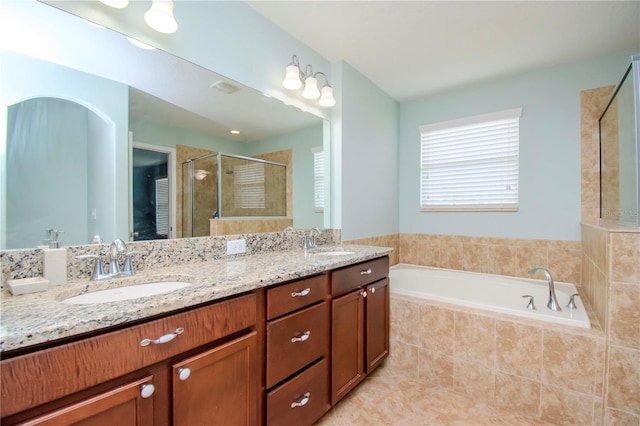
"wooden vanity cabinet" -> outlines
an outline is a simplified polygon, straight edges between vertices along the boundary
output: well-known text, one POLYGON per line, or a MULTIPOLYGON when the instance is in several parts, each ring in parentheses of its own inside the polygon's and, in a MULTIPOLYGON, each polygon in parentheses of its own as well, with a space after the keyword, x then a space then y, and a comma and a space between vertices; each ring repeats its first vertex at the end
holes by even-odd
POLYGON ((323 274, 267 289, 266 360, 266 425, 311 425, 317 420, 330 408, 329 393, 329 370, 328 366, 330 322, 329 307, 329 290, 328 274, 323 274))
POLYGON ((331 405, 335 404, 356 386, 389 355, 389 310, 388 275, 389 265, 388 256, 361 263, 333 271, 331 279, 332 298, 331 391, 331 405))
POLYGON ((188 358, 172 366, 173 396, 173 426, 206 425, 256 425, 258 420, 257 399, 259 381, 256 331, 235 340, 188 358))
POLYGON ((242 295, 177 314, 43 350, 3 360, 0 364, 2 425, 21 424, 154 425, 195 424, 206 417, 206 425, 253 425, 258 420, 260 371, 257 350, 259 329, 258 318, 265 314, 258 309, 261 292, 242 295), (191 378, 180 380, 185 368, 191 369, 191 378), (143 344, 146 339, 157 341, 143 344))

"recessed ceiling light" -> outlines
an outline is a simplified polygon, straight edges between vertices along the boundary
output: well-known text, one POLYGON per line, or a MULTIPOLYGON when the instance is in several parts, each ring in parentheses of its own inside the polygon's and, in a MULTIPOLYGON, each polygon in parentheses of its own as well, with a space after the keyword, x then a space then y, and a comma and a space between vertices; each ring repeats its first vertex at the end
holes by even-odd
POLYGON ((214 88, 224 93, 229 94, 235 93, 235 92, 239 90, 239 87, 233 85, 222 80, 218 80, 210 85, 210 88, 214 88))
POLYGON ((230 133, 236 135, 242 133, 238 130, 231 130, 230 133))

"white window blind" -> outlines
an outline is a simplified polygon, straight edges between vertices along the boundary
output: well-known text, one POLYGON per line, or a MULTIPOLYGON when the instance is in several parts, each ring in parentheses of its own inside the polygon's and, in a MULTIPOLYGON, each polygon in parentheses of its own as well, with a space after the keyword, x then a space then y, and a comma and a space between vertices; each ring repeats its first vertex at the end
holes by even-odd
POLYGON ((314 212, 320 213, 324 211, 324 185, 325 187, 324 178, 324 155, 322 147, 314 147, 312 149, 314 161, 314 212))
POLYGON ((265 171, 263 163, 248 163, 250 164, 239 165, 235 167, 234 172, 235 200, 235 208, 244 208, 265 209, 265 171))
POLYGON ((420 199, 422 211, 453 211, 462 210, 485 211, 516 211, 518 204, 519 144, 519 119, 522 109, 514 109, 428 125, 420 126, 421 140, 421 186, 420 199))
POLYGON ((156 192, 156 233, 159 235, 168 235, 169 231, 169 182, 168 178, 160 178, 155 180, 156 192))

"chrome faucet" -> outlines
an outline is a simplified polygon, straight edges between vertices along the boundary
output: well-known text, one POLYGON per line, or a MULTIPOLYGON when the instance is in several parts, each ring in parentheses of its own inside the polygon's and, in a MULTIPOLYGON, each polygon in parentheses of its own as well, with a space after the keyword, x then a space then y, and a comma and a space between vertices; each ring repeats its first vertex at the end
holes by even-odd
POLYGON ((316 235, 319 236, 321 235, 321 231, 317 227, 313 227, 315 228, 310 229, 308 235, 305 235, 303 241, 303 248, 306 249, 312 249, 317 248, 317 242, 316 235))
POLYGON ((120 274, 122 271, 118 262, 118 257, 120 253, 126 253, 127 251, 126 245, 123 240, 119 239, 115 239, 110 246, 110 253, 109 274, 116 276, 120 274))
POLYGON ((134 275, 131 257, 135 252, 127 251, 127 247, 123 240, 117 239, 110 244, 110 259, 108 272, 104 271, 105 267, 101 256, 93 254, 81 255, 76 256, 77 259, 94 259, 95 261, 92 276, 92 280, 99 280, 108 279, 125 276, 130 276, 134 275), (124 267, 121 269, 118 259, 121 253, 125 255, 124 267))
POLYGON ((547 306, 550 310, 555 311, 562 311, 557 300, 555 292, 555 287, 553 279, 550 273, 547 268, 541 267, 535 267, 529 271, 529 275, 534 276, 537 271, 542 271, 545 275, 547 279, 548 283, 549 291, 549 300, 547 306))

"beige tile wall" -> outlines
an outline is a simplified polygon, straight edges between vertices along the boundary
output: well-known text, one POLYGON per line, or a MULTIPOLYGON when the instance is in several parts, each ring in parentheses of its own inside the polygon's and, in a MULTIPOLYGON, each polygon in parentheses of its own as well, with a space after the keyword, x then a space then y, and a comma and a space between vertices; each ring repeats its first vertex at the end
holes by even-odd
POLYGON ((280 232, 289 226, 293 226, 293 219, 286 218, 270 219, 223 219, 210 219, 210 236, 235 235, 240 234, 255 233, 280 232))
POLYGON ((554 424, 600 424, 604 391, 605 335, 598 327, 590 330, 518 319, 507 315, 498 315, 442 303, 432 302, 391 295, 391 353, 386 374, 419 377, 429 382, 456 390, 489 403, 508 408, 530 417, 554 424))
POLYGON ((581 276, 582 250, 580 241, 564 241, 500 238, 445 235, 415 234, 399 234, 399 262, 405 263, 469 271, 521 277, 529 277, 528 271, 537 266, 547 267, 552 273, 555 280, 581 285, 581 276))
POLYGON ((599 156, 599 135, 598 120, 613 92, 614 86, 606 87, 582 91, 580 95, 581 117, 581 222, 595 224, 599 222, 600 209, 599 156))
POLYGON ((606 331, 605 373, 603 378, 604 394, 601 422, 608 425, 640 425, 640 230, 612 229, 598 226, 600 193, 599 180, 599 148, 598 119, 613 91, 613 86, 581 92, 582 221, 582 236, 583 262, 582 266, 583 290, 590 301, 596 316, 606 331))
POLYGON ((343 241, 344 244, 350 244, 369 245, 373 246, 390 247, 395 249, 389 256, 390 261, 390 265, 394 265, 399 263, 399 234, 391 234, 387 235, 358 239, 348 240, 343 241))

